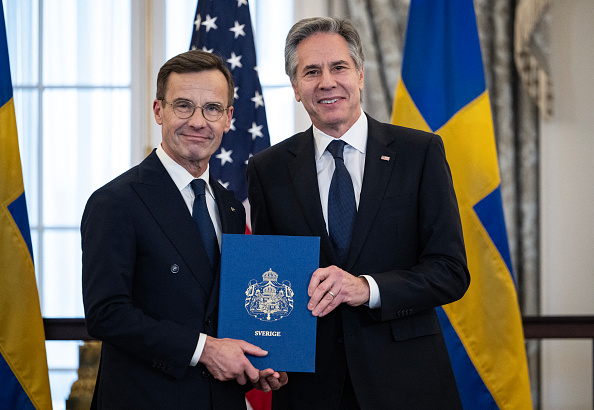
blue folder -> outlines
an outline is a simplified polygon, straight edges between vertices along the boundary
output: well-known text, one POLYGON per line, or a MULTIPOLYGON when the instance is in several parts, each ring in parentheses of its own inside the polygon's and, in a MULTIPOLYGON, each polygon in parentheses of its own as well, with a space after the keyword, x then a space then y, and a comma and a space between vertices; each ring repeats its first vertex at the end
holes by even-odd
POLYGON ((268 351, 268 355, 263 357, 248 356, 253 365, 260 370, 271 368, 277 371, 304 372, 315 372, 316 326, 317 320, 306 307, 309 300, 307 289, 312 274, 319 266, 320 239, 316 237, 242 235, 224 234, 222 239, 218 331, 217 337, 239 339, 247 341, 268 351))

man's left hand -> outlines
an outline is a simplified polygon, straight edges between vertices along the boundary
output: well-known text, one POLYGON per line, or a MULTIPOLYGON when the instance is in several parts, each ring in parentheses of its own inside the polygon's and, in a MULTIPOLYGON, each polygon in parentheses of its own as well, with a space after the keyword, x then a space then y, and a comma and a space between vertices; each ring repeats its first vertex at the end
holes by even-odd
POLYGON ((308 304, 308 308, 314 316, 321 317, 325 316, 342 303, 346 303, 350 306, 359 306, 369 301, 370 295, 370 290, 369 285, 366 279, 362 277, 356 277, 334 265, 329 267, 317 269, 313 274, 308 287, 308 293, 310 300, 308 304))

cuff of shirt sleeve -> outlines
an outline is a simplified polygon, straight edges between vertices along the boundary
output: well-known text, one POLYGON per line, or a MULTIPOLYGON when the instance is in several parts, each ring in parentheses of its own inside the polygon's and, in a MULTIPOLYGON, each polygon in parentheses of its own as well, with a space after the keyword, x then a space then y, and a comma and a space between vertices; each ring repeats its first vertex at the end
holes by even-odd
POLYGON ((369 284, 370 290, 370 298, 368 303, 368 307, 372 309, 376 309, 381 307, 381 299, 380 295, 379 288, 376 281, 372 277, 368 275, 361 275, 361 277, 365 278, 369 284))
POLYGON ((200 333, 198 342, 194 353, 190 363, 190 366, 196 366, 198 363, 204 348, 207 336, 206 334, 202 333, 200 333))

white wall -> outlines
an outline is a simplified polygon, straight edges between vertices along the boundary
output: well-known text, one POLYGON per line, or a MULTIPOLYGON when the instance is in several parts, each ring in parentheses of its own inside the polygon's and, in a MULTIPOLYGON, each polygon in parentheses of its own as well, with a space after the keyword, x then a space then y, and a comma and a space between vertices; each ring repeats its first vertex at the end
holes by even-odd
MULTIPOLYGON (((594 315, 594 185, 591 180, 594 172, 594 4, 591 0, 553 0, 552 5, 551 42, 551 63, 554 92, 554 117, 542 125, 541 154, 541 315, 594 315)), ((542 364, 542 409, 593 409, 592 342, 585 340, 543 341, 542 364)))

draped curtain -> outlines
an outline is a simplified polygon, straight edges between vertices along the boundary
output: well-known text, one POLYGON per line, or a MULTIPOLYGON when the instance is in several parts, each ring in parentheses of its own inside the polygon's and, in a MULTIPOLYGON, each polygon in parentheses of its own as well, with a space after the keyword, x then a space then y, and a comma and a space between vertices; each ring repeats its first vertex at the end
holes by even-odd
MULTIPOLYGON (((545 119, 550 115, 551 88, 550 78, 547 74, 547 46, 548 0, 474 0, 486 78, 490 96, 501 178, 501 189, 514 274, 522 316, 539 315, 539 125, 540 116, 545 119)), ((410 0, 329 0, 329 15, 349 17, 361 34, 365 56, 365 86, 363 92, 363 109, 380 121, 389 122, 397 83, 399 78, 410 0)), ((526 341, 534 408, 539 408, 539 359, 540 341, 526 341)))

